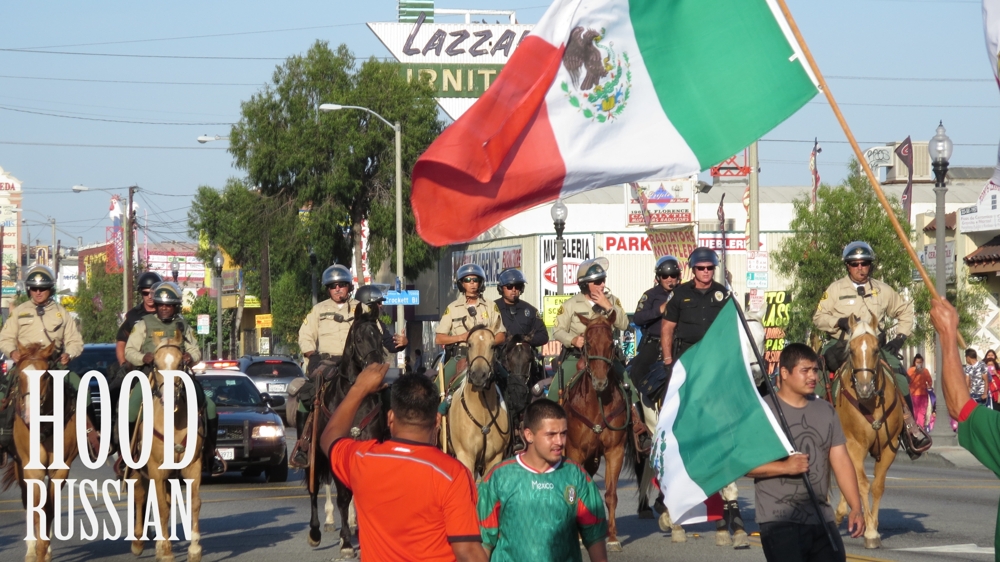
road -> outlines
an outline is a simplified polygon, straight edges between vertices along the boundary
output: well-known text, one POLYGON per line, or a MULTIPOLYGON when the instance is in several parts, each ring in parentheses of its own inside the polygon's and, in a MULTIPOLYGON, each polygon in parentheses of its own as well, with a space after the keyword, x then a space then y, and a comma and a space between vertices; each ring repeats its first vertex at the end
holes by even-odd
MULTIPOLYGON (((899 560, 914 561, 993 560, 993 533, 1000 492, 1000 482, 986 469, 960 469, 924 461, 898 460, 890 472, 881 512, 882 550, 864 550, 861 539, 845 538, 849 560, 899 560)), ((308 503, 301 472, 293 470, 288 483, 265 483, 262 478, 245 480, 235 472, 202 485, 202 540, 205 561, 239 560, 244 561, 330 561, 340 555, 332 533, 325 533, 322 545, 314 550, 307 545, 308 503)), ((675 544, 659 530, 654 520, 639 520, 635 514, 636 488, 634 480, 627 480, 621 488, 618 523, 624 552, 610 555, 614 562, 674 560, 716 562, 765 560, 756 537, 749 552, 714 546, 714 524, 691 526, 687 543, 675 544)), ((72 540, 54 543, 55 561, 133 561, 127 541, 82 541, 78 524, 72 540)), ((17 490, 10 490, 0 495, 0 560, 22 560, 24 553, 25 519, 17 490)), ((756 531, 752 481, 743 478, 739 481, 741 509, 750 531, 756 531)), ((112 478, 109 467, 90 471, 78 462, 73 468, 73 478, 112 478)), ((186 542, 175 543, 178 560, 186 560, 186 542)), ((140 560, 153 560, 153 549, 148 545, 140 560)), ((102 506, 95 507, 99 517, 108 518, 102 506)), ((120 518, 125 519, 123 502, 119 506, 120 518)))

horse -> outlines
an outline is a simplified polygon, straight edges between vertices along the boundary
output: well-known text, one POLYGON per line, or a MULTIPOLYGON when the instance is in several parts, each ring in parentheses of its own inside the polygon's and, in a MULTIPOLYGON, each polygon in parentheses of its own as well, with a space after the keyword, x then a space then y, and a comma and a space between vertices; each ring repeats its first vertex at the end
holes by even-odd
MULTIPOLYGON (((356 308, 354 320, 348 333, 343 355, 332 380, 323 382, 321 406, 313 412, 321 427, 325 427, 332 413, 345 397, 362 370, 371 364, 384 362, 384 357, 378 307, 359 303, 356 308)), ((353 494, 350 489, 334 475, 326 452, 314 454, 314 468, 305 481, 309 490, 311 511, 308 541, 312 547, 318 546, 321 540, 317 504, 318 489, 320 484, 325 485, 327 496, 325 530, 329 532, 334 530, 333 511, 330 493, 330 484, 335 485, 337 490, 336 503, 341 519, 340 536, 341 556, 351 557, 355 554, 352 542, 352 530, 356 530, 357 524, 351 512, 353 494)), ((386 415, 378 395, 368 395, 363 401, 356 415, 351 432, 352 438, 362 440, 377 439, 381 440, 388 437, 386 415)), ((313 440, 313 447, 318 446, 317 441, 313 440)))
POLYGON ((597 472, 602 456, 605 460, 605 500, 608 511, 608 551, 621 551, 621 544, 618 540, 615 517, 618 480, 626 459, 637 458, 631 432, 630 402, 622 390, 622 381, 612 368, 614 355, 613 325, 616 316, 613 311, 610 316, 591 319, 579 314, 577 316, 585 326, 583 353, 577 364, 577 373, 570 382, 565 393, 560 399, 568 413, 568 435, 566 447, 566 456, 584 467, 591 477, 597 472))
MULTIPOLYGON (((904 426, 900 395, 897 390, 894 377, 888 364, 880 358, 877 333, 877 321, 873 318, 870 323, 863 322, 852 316, 849 320, 848 360, 839 368, 840 390, 835 405, 847 443, 847 449, 857 475, 865 520, 864 546, 869 549, 880 548, 881 542, 878 530, 878 513, 887 473, 896 456, 904 426), (874 478, 870 485, 863 462, 869 453, 875 459, 874 478), (873 499, 869 503, 869 491, 873 499)), ((842 493, 834 516, 838 525, 849 511, 846 499, 842 493)))
POLYGON ((456 390, 448 410, 450 440, 454 456, 468 468, 475 478, 476 474, 486 475, 490 469, 501 461, 508 448, 511 437, 512 423, 506 406, 493 377, 494 333, 484 326, 475 326, 468 333, 468 364, 466 377, 456 390))
POLYGON ((145 512, 149 487, 153 486, 156 494, 158 513, 158 535, 165 538, 156 541, 156 561, 172 562, 174 558, 167 525, 171 518, 170 489, 167 485, 168 479, 191 480, 191 533, 188 551, 188 561, 199 562, 202 556, 200 525, 200 486, 202 471, 202 452, 205 440, 201 430, 204 414, 199 407, 198 397, 188 396, 181 378, 177 377, 171 387, 166 387, 161 370, 181 370, 183 358, 183 335, 179 334, 171 338, 161 338, 154 353, 154 367, 148 375, 153 398, 152 416, 139 415, 130 443, 132 453, 136 458, 143 439, 143 419, 152 419, 153 427, 150 456, 146 467, 137 471, 126 467, 122 480, 137 477, 134 500, 137 507, 134 522, 135 539, 131 545, 131 552, 137 557, 144 551, 145 512), (173 394, 174 450, 168 455, 164 447, 163 427, 165 419, 164 398, 168 392, 173 394), (169 459, 174 462, 180 462, 186 448, 192 446, 191 436, 193 435, 194 459, 182 469, 162 469, 162 465, 169 459), (187 427, 188 408, 199 409, 199 425, 195 428, 187 427))
POLYGON ((52 424, 42 422, 39 452, 39 460, 47 468, 29 469, 24 466, 30 454, 30 418, 37 415, 53 415, 53 378, 48 372, 51 357, 55 350, 55 344, 51 343, 43 348, 39 343, 23 347, 18 342, 17 382, 11 387, 7 407, 15 407, 14 434, 14 457, 6 469, 0 484, 0 490, 7 491, 16 481, 21 487, 22 505, 27 509, 28 480, 47 481, 46 493, 37 498, 35 503, 44 501, 45 529, 36 510, 31 523, 35 540, 26 540, 26 561, 51 561, 51 536, 53 524, 55 495, 53 480, 66 479, 73 462, 79 453, 76 437, 77 420, 75 408, 76 402, 67 395, 64 400, 63 417, 63 442, 55 443, 52 424), (39 380, 39 401, 40 411, 34 412, 30 409, 28 377, 24 370, 34 370, 47 371, 39 380), (48 468, 52 464, 56 446, 62 450, 66 469, 48 468))
POLYGON ((514 427, 520 427, 521 417, 531 398, 530 388, 538 366, 535 356, 535 352, 530 343, 532 335, 508 335, 496 360, 508 374, 507 380, 503 382, 501 390, 514 427))

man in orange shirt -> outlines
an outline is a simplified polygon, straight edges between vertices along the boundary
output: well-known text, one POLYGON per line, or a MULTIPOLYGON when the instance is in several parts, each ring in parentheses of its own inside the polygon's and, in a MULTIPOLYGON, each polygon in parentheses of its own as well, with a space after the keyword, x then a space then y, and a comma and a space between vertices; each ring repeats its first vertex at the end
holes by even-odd
POLYGON ((438 412, 439 391, 425 376, 406 374, 393 383, 388 421, 392 438, 382 443, 374 440, 357 441, 348 437, 361 401, 368 395, 380 390, 388 365, 374 364, 362 371, 342 402, 335 410, 320 439, 321 449, 328 452, 335 475, 353 491, 358 515, 361 560, 411 562, 488 562, 488 557, 482 545, 476 510, 476 490, 470 473, 461 463, 438 450, 434 445, 440 420, 438 412))
POLYGON ((913 364, 908 372, 909 380, 909 390, 912 402, 913 412, 914 417, 917 423, 926 430, 928 426, 927 415, 928 402, 929 398, 927 389, 932 388, 933 384, 929 371, 924 366, 924 358, 919 354, 914 357, 913 364))

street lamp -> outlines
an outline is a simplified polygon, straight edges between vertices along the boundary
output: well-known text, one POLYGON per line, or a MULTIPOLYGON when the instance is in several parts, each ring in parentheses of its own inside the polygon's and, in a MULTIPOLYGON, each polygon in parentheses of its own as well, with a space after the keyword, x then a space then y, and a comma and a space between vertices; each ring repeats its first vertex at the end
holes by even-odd
POLYGON ((172 259, 170 268, 174 283, 178 283, 179 273, 179 264, 177 260, 176 256, 172 259))
MULTIPOLYGON (((404 248, 403 243, 401 157, 401 126, 399 122, 392 123, 377 113, 366 107, 335 104, 327 104, 319 105, 319 110, 325 112, 346 109, 354 109, 364 111, 379 119, 395 131, 395 176, 396 198, 396 285, 402 290, 405 286, 403 282, 403 262, 404 248)), ((397 333, 403 334, 405 330, 404 321, 404 305, 397 305, 397 333)), ((358 278, 363 280, 363 272, 359 273, 358 278)), ((397 367, 403 367, 401 359, 397 367)), ((363 268, 363 264, 357 265, 363 268)))
POLYGON ((557 290, 557 294, 562 295, 564 288, 563 254, 564 246, 563 234, 565 227, 565 222, 568 215, 568 209, 562 199, 558 199, 552 206, 550 212, 554 225, 557 237, 556 242, 557 246, 556 251, 557 290))
POLYGON ((218 249, 213 259, 213 263, 216 273, 217 313, 216 317, 217 359, 222 359, 222 332, 221 328, 222 322, 222 271, 225 260, 218 249))
MULTIPOLYGON (((929 140, 928 149, 935 178, 934 192, 936 197, 935 227, 935 248, 936 252, 935 269, 936 290, 940 296, 945 296, 947 286, 946 263, 946 246, 945 207, 947 190, 945 181, 950 158, 954 144, 946 134, 943 122, 939 122, 935 135, 929 140)), ((942 373, 942 350, 940 336, 935 334, 935 373, 942 373)), ((936 384, 940 385, 942 377, 938 375, 936 384)), ((940 396, 941 389, 939 385, 938 391, 940 396)), ((947 424, 939 424, 942 428, 947 424)))
POLYGON ((197 141, 202 144, 204 144, 208 142, 224 140, 229 140, 229 136, 213 135, 212 136, 206 135, 202 135, 197 137, 197 141))

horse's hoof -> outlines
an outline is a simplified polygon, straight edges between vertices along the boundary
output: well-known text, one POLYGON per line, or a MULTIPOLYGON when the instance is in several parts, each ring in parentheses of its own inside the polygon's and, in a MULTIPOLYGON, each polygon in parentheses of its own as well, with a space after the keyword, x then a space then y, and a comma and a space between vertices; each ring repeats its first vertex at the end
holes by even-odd
POLYGON ((668 513, 663 512, 658 519, 658 524, 661 531, 665 533, 670 533, 672 528, 672 522, 670 517, 668 513))
POLYGON ((189 549, 188 554, 188 562, 201 562, 202 558, 202 552, 191 552, 189 549))
POLYGON ((144 543, 141 541, 133 541, 131 545, 131 551, 133 555, 137 557, 141 555, 144 549, 144 543))
POLYGON ((676 525, 671 527, 671 541, 674 543, 683 543, 687 541, 687 537, 686 532, 680 525, 676 525))
POLYGON ((616 541, 609 541, 606 548, 608 552, 622 552, 623 549, 620 541, 614 540, 616 541))
POLYGON ((319 546, 322 536, 320 531, 317 526, 317 528, 310 528, 307 538, 309 545, 314 548, 319 546))
POLYGON ((877 549, 881 548, 881 541, 879 537, 873 538, 864 538, 864 547, 867 549, 877 549))
POLYGON ((330 533, 336 532, 338 529, 334 523, 326 523, 324 527, 324 531, 330 533))
POLYGON ((716 546, 733 546, 733 541, 728 530, 717 530, 716 535, 716 540, 715 542, 716 546))
POLYGON ((637 511, 638 519, 654 519, 655 517, 654 513, 652 509, 647 507, 647 508, 637 511))
POLYGON ((732 540, 734 549, 750 549, 750 543, 748 539, 748 536, 745 530, 740 529, 733 533, 732 540))
POLYGON ((340 549, 338 559, 354 559, 357 555, 355 549, 352 547, 344 547, 340 549))

